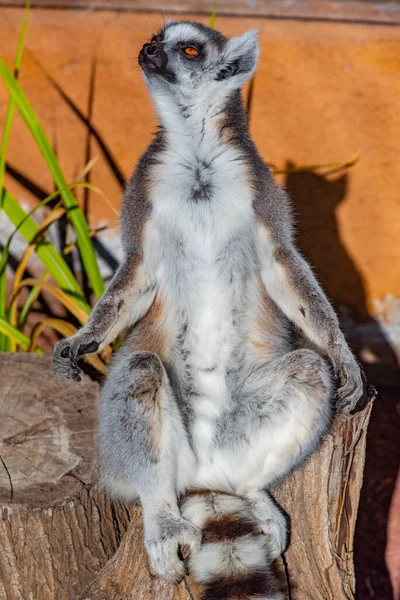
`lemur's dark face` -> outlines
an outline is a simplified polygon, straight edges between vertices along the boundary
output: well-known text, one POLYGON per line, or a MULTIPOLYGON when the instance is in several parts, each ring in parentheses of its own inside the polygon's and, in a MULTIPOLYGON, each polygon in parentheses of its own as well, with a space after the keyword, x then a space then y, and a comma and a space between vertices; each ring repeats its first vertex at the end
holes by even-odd
POLYGON ((145 80, 150 89, 155 92, 159 89, 187 93, 209 89, 215 85, 222 86, 233 89, 241 86, 252 74, 256 65, 258 48, 255 31, 250 31, 238 38, 228 39, 222 34, 199 23, 193 22, 168 22, 164 28, 151 38, 150 42, 144 44, 138 59, 145 76, 145 80))

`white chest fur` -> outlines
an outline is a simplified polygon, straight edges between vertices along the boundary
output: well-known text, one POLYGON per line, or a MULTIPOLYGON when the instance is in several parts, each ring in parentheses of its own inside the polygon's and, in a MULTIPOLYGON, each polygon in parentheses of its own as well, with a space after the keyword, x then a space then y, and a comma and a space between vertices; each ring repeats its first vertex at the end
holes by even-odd
POLYGON ((157 278, 173 278, 179 292, 182 285, 186 285, 185 294, 197 293, 201 305, 209 298, 208 304, 215 308, 210 312, 217 312, 217 296, 221 301, 221 284, 226 288, 221 274, 224 270, 224 251, 232 240, 253 229, 252 192, 248 182, 247 165, 241 160, 237 150, 226 145, 207 145, 203 140, 196 149, 196 141, 180 140, 179 135, 173 144, 162 155, 154 173, 156 181, 152 191, 153 208, 150 226, 146 237, 147 255, 152 257, 157 278))

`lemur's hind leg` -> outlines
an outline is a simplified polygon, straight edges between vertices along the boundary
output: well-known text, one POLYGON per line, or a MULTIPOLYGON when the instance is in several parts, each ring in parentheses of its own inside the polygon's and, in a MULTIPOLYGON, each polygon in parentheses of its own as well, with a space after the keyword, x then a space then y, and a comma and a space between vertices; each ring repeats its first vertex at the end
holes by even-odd
POLYGON ((152 568, 157 574, 175 583, 185 575, 184 563, 178 557, 178 547, 184 546, 191 550, 199 546, 201 537, 199 530, 181 517, 178 506, 176 485, 178 452, 187 452, 185 435, 165 369, 157 355, 149 352, 128 353, 125 347, 119 352, 119 359, 112 367, 102 392, 100 405, 99 444, 101 481, 112 496, 129 499, 139 496, 142 504, 146 546, 152 568))
MULTIPOLYGON (((284 550, 287 538, 285 517, 266 490, 269 486, 289 472, 315 450, 330 424, 332 416, 331 404, 333 391, 329 366, 315 351, 302 349, 293 351, 253 371, 245 382, 242 401, 251 416, 246 425, 254 433, 250 451, 253 456, 261 456, 261 463, 247 478, 243 492, 252 502, 254 515, 271 538, 272 552, 276 557, 284 550)), ((238 418, 238 428, 244 419, 238 418)))

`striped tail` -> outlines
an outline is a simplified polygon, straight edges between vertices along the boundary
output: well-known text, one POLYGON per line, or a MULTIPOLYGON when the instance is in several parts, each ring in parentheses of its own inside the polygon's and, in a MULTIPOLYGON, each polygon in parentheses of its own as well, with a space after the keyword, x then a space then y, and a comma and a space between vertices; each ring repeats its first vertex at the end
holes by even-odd
POLYGON ((182 516, 202 530, 202 541, 200 549, 188 557, 188 584, 195 600, 284 600, 285 595, 280 591, 276 575, 271 570, 272 561, 269 557, 269 548, 268 537, 262 533, 260 527, 252 515, 250 507, 246 499, 228 494, 204 490, 192 490, 183 498, 181 505, 182 516))

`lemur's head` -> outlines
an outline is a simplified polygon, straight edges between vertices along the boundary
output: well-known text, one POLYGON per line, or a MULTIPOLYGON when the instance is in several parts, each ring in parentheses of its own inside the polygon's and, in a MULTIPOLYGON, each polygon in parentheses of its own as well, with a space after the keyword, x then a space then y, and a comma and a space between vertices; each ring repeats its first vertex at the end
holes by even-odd
POLYGON ((217 31, 197 22, 181 22, 169 21, 162 30, 152 37, 150 43, 145 43, 139 55, 139 63, 144 73, 145 81, 153 95, 169 93, 174 96, 194 97, 212 94, 224 96, 241 87, 252 75, 256 66, 258 53, 257 30, 249 30, 241 36, 229 39, 217 31))

